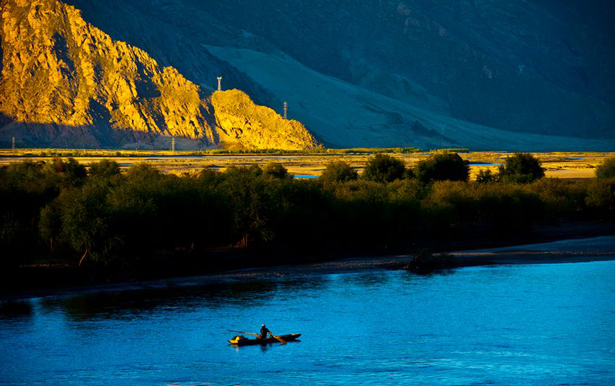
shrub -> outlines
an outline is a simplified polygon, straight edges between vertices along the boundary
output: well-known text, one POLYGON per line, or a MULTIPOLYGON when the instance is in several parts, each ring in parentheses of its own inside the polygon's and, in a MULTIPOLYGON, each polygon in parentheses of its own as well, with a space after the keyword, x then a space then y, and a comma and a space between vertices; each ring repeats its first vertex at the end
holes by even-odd
POLYGON ((414 172, 411 168, 407 168, 404 173, 404 179, 411 180, 416 179, 416 176, 414 172))
POLYGON ((126 175, 129 180, 134 180, 145 181, 162 178, 163 176, 159 169, 151 165, 144 163, 140 163, 131 167, 128 171, 126 175))
POLYGON ((604 179, 615 178, 615 157, 609 158, 604 160, 601 165, 599 165, 595 172, 596 177, 599 179, 604 179))
POLYGON ((587 205, 592 208, 597 210, 601 215, 602 217, 614 215, 613 211, 615 211, 615 178, 609 179, 600 179, 594 180, 590 186, 586 200, 587 205))
POLYGON ((583 216, 587 214, 586 210, 587 206, 585 201, 588 193, 588 188, 593 185, 591 180, 575 181, 564 180, 555 178, 548 178, 539 180, 529 186, 532 191, 538 194, 546 207, 546 217, 550 219, 557 217, 563 217, 567 218, 583 216))
POLYGON ((363 178, 367 180, 382 183, 391 182, 403 178, 406 169, 403 161, 385 154, 377 154, 367 162, 365 169, 363 173, 363 178))
POLYGON ((290 177, 286 168, 282 164, 275 162, 267 163, 263 169, 263 174, 270 177, 274 178, 283 179, 290 177))
POLYGON ((244 166, 231 166, 227 168, 224 174, 225 178, 252 178, 260 176, 263 174, 263 170, 259 166, 255 164, 244 166))
POLYGON ((473 221, 476 217, 478 210, 476 203, 476 186, 470 185, 461 181, 435 181, 430 187, 427 197, 422 202, 422 208, 427 218, 426 224, 437 224, 435 228, 447 227, 453 225, 466 221, 473 221))
POLYGON ((545 176, 544 170, 541 165, 540 161, 529 153, 516 153, 512 156, 505 159, 505 165, 499 167, 499 178, 501 182, 524 183, 530 183, 545 176))
POLYGON ((108 160, 103 160, 96 163, 91 163, 89 173, 91 177, 109 178, 116 175, 120 175, 120 168, 117 162, 108 160))
POLYGON ((108 187, 104 184, 88 184, 80 189, 71 189, 63 190, 59 197, 41 211, 40 232, 44 239, 55 239, 68 245, 80 254, 79 265, 90 255, 94 261, 106 261, 111 255, 111 251, 120 242, 109 231, 109 223, 107 199, 108 187))
POLYGON ((412 261, 407 265, 404 268, 408 270, 425 271, 430 271, 451 268, 456 265, 456 260, 455 256, 449 253, 432 254, 428 249, 423 249, 415 254, 412 261))
POLYGON ((279 185, 285 181, 269 178, 263 178, 261 169, 256 165, 248 167, 229 168, 225 174, 225 180, 220 185, 220 191, 229 201, 233 215, 233 238, 240 239, 236 246, 247 247, 253 242, 257 243, 271 241, 275 235, 271 226, 273 218, 280 203, 276 196, 279 185))
POLYGON ((54 174, 62 179, 62 185, 68 187, 74 187, 83 185, 87 176, 86 168, 73 158, 69 158, 65 161, 60 158, 54 158, 51 162, 46 164, 43 168, 45 173, 50 174, 54 174))
POLYGON ((497 175, 493 174, 490 169, 481 169, 477 175, 476 180, 477 183, 482 184, 497 182, 497 175))
POLYGON ((325 170, 321 173, 323 174, 318 178, 326 183, 331 183, 352 181, 358 179, 358 174, 354 168, 353 168, 347 163, 343 161, 335 161, 327 163, 325 170))
POLYGON ((26 162, 0 167, 0 256, 0 265, 18 265, 26 262, 28 258, 38 255, 40 244, 37 235, 38 231, 37 226, 40 209, 56 198, 65 182, 65 176, 59 173, 49 164, 42 162, 36 162, 26 161, 26 162))
POLYGON ((420 182, 427 183, 434 181, 442 181, 446 180, 455 181, 467 181, 469 177, 469 164, 461 158, 457 153, 446 153, 444 154, 438 154, 427 160, 421 161, 418 163, 415 169, 415 173, 420 182))

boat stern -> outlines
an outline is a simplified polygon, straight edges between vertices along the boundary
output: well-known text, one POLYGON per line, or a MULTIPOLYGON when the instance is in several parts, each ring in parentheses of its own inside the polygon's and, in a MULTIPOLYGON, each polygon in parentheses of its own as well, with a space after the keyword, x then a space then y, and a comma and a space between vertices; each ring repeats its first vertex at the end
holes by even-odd
POLYGON ((228 341, 230 344, 239 345, 248 340, 250 340, 249 339, 243 336, 236 336, 229 340, 228 341))

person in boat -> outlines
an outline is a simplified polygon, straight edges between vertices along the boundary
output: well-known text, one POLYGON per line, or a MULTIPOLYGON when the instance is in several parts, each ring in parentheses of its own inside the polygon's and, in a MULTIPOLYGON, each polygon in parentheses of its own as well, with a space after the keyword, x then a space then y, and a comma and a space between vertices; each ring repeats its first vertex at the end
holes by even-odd
POLYGON ((273 336, 272 332, 264 325, 266 324, 262 324, 262 326, 260 330, 260 334, 257 337, 257 339, 266 339, 268 336, 269 333, 272 337, 273 336))

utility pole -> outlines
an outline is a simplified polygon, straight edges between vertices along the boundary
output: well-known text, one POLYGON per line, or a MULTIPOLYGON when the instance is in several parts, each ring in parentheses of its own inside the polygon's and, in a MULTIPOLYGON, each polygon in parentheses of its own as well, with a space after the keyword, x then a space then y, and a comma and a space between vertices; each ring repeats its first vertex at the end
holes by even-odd
POLYGON ((287 119, 287 113, 288 105, 286 101, 283 104, 283 115, 284 119, 287 119))
POLYGON ((221 83, 222 79, 222 77, 220 76, 217 77, 218 83, 218 89, 216 90, 221 91, 222 91, 221 83))
POLYGON ((13 135, 12 140, 12 152, 15 152, 15 138, 13 135))
POLYGON ((175 148, 176 140, 173 136, 172 138, 171 143, 171 150, 174 154, 175 151, 175 148))

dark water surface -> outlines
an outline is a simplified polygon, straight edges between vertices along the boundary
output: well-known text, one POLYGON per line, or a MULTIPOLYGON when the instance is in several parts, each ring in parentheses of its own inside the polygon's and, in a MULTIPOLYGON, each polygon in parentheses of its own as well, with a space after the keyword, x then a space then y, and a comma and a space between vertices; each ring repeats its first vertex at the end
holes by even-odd
POLYGON ((615 261, 585 263, 501 266, 464 268, 441 274, 421 276, 402 271, 384 271, 310 275, 252 280, 246 283, 231 280, 206 286, 33 299, 20 303, 4 304, 0 324, 0 385, 274 385, 363 384, 386 385, 411 384, 522 384, 543 385, 566 384, 615 384, 615 261), (302 332, 302 342, 237 348, 227 346, 226 340, 235 335, 227 329, 255 330, 265 322, 275 334, 302 332))

